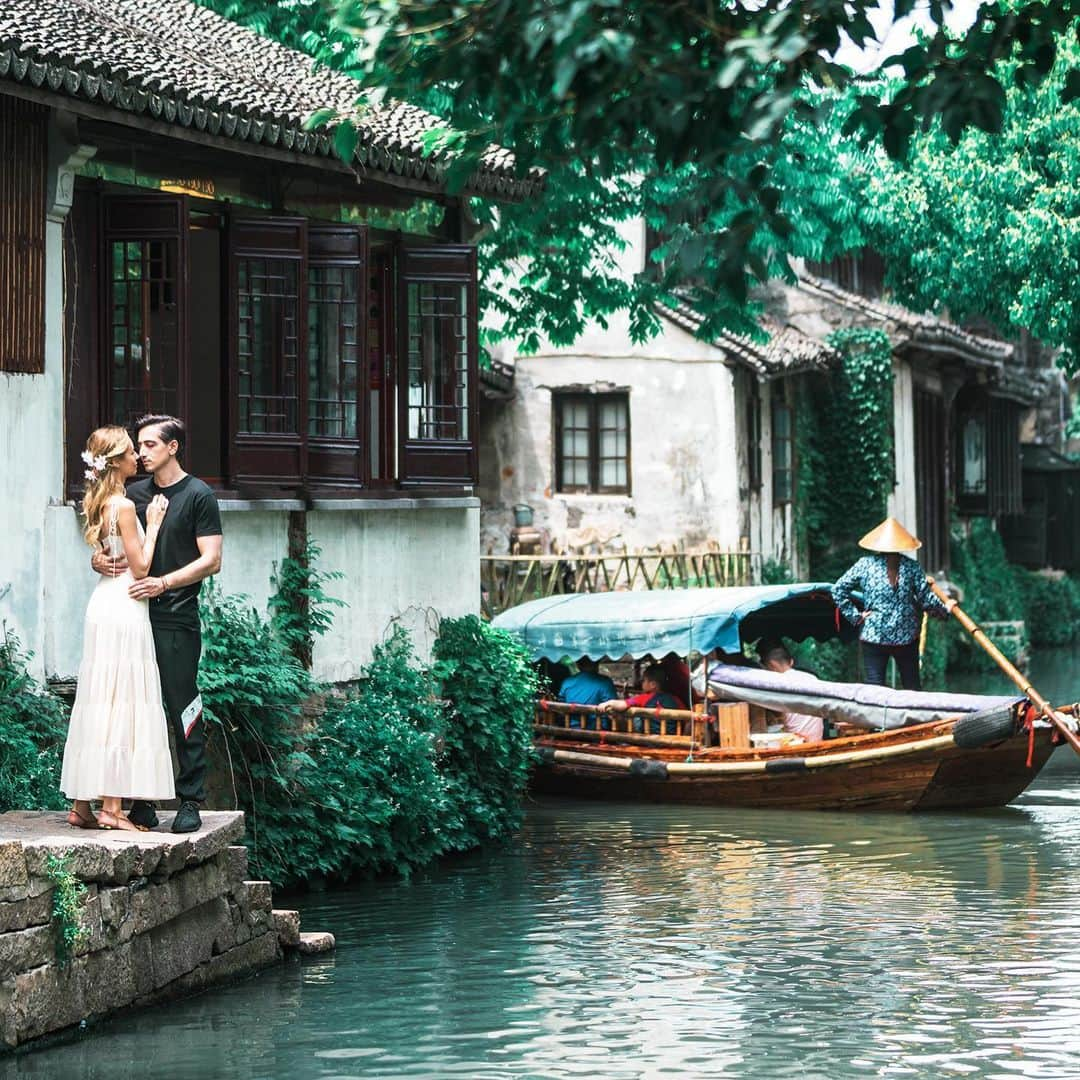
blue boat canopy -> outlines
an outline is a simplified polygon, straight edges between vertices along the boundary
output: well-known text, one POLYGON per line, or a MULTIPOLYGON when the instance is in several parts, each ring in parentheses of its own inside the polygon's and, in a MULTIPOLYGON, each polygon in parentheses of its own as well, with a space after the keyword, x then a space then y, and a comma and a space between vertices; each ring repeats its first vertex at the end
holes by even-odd
POLYGON ((729 653, 739 653, 743 644, 763 636, 780 636, 794 640, 854 637, 849 625, 838 617, 827 583, 699 589, 635 591, 561 595, 534 600, 505 611, 493 620, 493 625, 520 635, 534 659, 557 660, 587 656, 593 659, 652 656, 659 657, 671 652, 686 658, 691 652, 706 653, 717 648, 729 653))

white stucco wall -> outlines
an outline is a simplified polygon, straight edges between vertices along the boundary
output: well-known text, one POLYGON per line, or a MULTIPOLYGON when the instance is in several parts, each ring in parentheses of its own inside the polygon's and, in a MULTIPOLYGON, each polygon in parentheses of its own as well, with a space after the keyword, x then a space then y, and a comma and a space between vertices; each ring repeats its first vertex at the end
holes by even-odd
POLYGON ((894 458, 897 483, 888 501, 888 514, 898 520, 913 533, 917 530, 917 498, 915 472, 914 382, 911 363, 893 357, 894 458))
POLYGON ((711 539, 736 548, 743 533, 740 516, 732 372, 718 359, 702 354, 707 347, 698 346, 698 354, 675 358, 663 348, 676 333, 657 340, 653 356, 551 355, 519 358, 515 379, 515 398, 496 412, 484 432, 482 453, 491 456, 486 475, 500 478, 495 490, 484 490, 483 548, 506 551, 514 504, 527 503, 535 509, 535 524, 557 539, 587 528, 631 549, 678 541, 696 543, 711 539), (606 383, 629 388, 631 469, 629 495, 563 494, 555 491, 552 390, 575 384, 606 383))
POLYGON ((0 530, 4 537, 4 557, 0 577, 0 620, 18 636, 24 648, 34 651, 31 670, 39 678, 44 669, 45 623, 43 615, 45 582, 63 591, 67 586, 58 569, 48 561, 46 519, 50 504, 62 501, 63 466, 63 337, 62 224, 49 220, 45 234, 46 297, 45 316, 45 369, 42 375, 0 374, 0 519, 0 530))
POLYGON ((345 579, 331 583, 325 591, 346 601, 348 607, 335 610, 333 631, 315 643, 314 674, 319 680, 343 681, 355 678, 370 657, 372 648, 387 636, 393 622, 400 622, 411 634, 420 656, 428 657, 440 618, 479 612, 480 591, 479 534, 479 499, 463 499, 431 500, 428 507, 404 509, 370 508, 358 505, 356 509, 313 511, 307 517, 309 536, 322 548, 321 563, 324 569, 344 571, 345 579))

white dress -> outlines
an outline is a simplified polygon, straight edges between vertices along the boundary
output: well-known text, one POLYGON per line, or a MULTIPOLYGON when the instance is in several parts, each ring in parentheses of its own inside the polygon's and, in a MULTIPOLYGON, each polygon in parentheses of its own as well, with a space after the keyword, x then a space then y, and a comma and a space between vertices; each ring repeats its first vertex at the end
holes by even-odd
MULTIPOLYGON (((91 596, 85 616, 83 652, 63 760, 61 790, 70 799, 87 800, 109 797, 161 800, 174 798, 174 775, 147 601, 132 600, 127 591, 134 579, 129 570, 115 578, 101 577, 91 596)), ((102 545, 107 554, 123 554, 123 541, 117 534, 118 507, 112 507, 109 532, 102 545)))

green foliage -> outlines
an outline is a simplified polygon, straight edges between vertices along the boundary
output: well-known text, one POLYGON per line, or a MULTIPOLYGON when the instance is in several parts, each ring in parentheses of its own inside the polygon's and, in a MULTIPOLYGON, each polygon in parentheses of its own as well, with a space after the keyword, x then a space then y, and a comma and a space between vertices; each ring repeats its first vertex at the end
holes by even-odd
POLYGON ((320 878, 338 880, 386 872, 405 874, 443 854, 466 850, 515 829, 530 755, 534 678, 523 651, 513 640, 473 618, 442 621, 431 673, 417 664, 407 632, 398 627, 376 651, 357 690, 345 695, 326 692, 314 696, 310 678, 278 633, 239 597, 224 597, 210 588, 203 599, 204 653, 200 679, 206 716, 221 737, 221 756, 232 771, 236 804, 246 812, 253 869, 277 885, 294 885, 320 878))
MULTIPOLYGON (((1023 620, 1025 616, 1024 598, 1015 576, 1013 566, 1008 562, 1002 540, 992 520, 987 518, 973 518, 966 532, 956 525, 952 528, 950 550, 951 578, 960 587, 964 594, 963 608, 977 623, 1023 620)), ((980 670, 989 668, 994 664, 985 653, 958 624, 951 620, 946 636, 948 640, 948 665, 980 670)), ((1012 661, 1018 658, 1010 652, 1007 642, 995 642, 1012 661)))
POLYGON ((520 640, 472 616, 442 620, 434 650, 433 673, 447 708, 442 734, 444 745, 441 766, 445 772, 454 817, 445 827, 458 849, 506 836, 520 824, 521 804, 532 759, 532 723, 538 684, 527 652, 520 640))
POLYGON ((891 344, 882 330, 850 328, 831 333, 827 342, 838 351, 842 362, 827 380, 819 380, 801 394, 797 406, 797 524, 805 536, 812 579, 834 580, 858 557, 857 540, 885 517, 888 495, 893 486, 892 395, 891 344))
POLYGON ((1048 647, 1064 645, 1074 641, 1080 631, 1080 583, 1066 574, 1050 571, 1034 572, 1018 567, 1013 572, 1024 602, 1024 616, 1029 640, 1033 646, 1048 647))
POLYGON ((276 590, 268 602, 272 616, 271 623, 273 630, 305 668, 310 670, 315 636, 323 636, 333 624, 332 609, 348 606, 345 602, 326 593, 323 586, 329 582, 342 579, 345 575, 339 571, 325 571, 317 568, 322 549, 309 538, 301 558, 285 558, 274 571, 270 581, 276 590))
POLYGON ((5 626, 0 626, 0 812, 16 809, 59 809, 66 805, 59 788, 62 749, 66 738, 67 711, 59 699, 36 685, 27 671, 27 657, 21 650, 18 638, 5 626))
POLYGON ((866 240, 886 258, 888 282, 899 300, 916 310, 947 311, 954 320, 986 319, 1010 339, 1025 329, 1043 343, 1064 348, 1063 365, 1075 372, 1080 338, 1080 300, 1074 286, 1080 262, 1080 195, 1080 102, 1062 103, 1062 92, 1080 69, 1080 45, 1071 33, 1057 41, 1056 62, 1044 81, 1032 86, 1019 62, 1020 52, 999 64, 994 73, 1005 90, 999 104, 1003 119, 1000 131, 992 135, 972 129, 957 138, 946 120, 913 137, 910 155, 903 168, 878 156, 854 182, 853 197, 859 201, 866 240))
POLYGON ((790 584, 795 580, 789 564, 783 561, 769 558, 762 563, 760 574, 761 584, 766 585, 790 584))
POLYGON ((837 639, 820 642, 810 639, 804 641, 789 643, 789 648, 798 668, 812 673, 825 680, 847 682, 858 681, 861 676, 858 667, 858 649, 855 644, 843 642, 837 639))
POLYGON ((46 877, 52 884, 52 916, 55 938, 55 950, 58 966, 64 968, 69 965, 73 953, 88 939, 88 929, 80 924, 80 910, 87 891, 86 886, 71 872, 66 858, 46 853, 46 877))
MULTIPOLYGON (((747 296, 752 281, 789 273, 787 255, 826 258, 867 242, 858 202, 880 182, 850 131, 869 133, 895 159, 903 156, 914 133, 938 115, 949 138, 958 139, 967 127, 996 128, 1011 84, 1038 88, 1052 104, 1069 89, 1050 70, 1058 47, 1055 35, 1067 30, 1080 10, 1080 0, 983 5, 969 33, 957 41, 944 32, 942 4, 930 4, 931 30, 898 58, 904 78, 884 91, 829 60, 843 34, 859 45, 875 37, 867 15, 878 0, 842 4, 718 5, 705 10, 662 0, 587 0, 569 5, 495 0, 288 0, 201 0, 209 7, 357 79, 364 98, 356 117, 314 113, 310 125, 332 124, 335 147, 348 160, 356 144, 347 132, 389 94, 423 107, 445 120, 424 148, 460 192, 494 141, 514 151, 519 174, 538 164, 548 172, 542 197, 496 208, 489 199, 473 199, 473 213, 487 228, 481 238, 481 306, 501 316, 499 333, 534 351, 543 335, 558 346, 573 341, 590 318, 603 325, 615 311, 628 311, 632 338, 642 340, 660 329, 655 307, 687 292, 706 319, 699 335, 709 339, 720 326, 760 336, 747 296), (643 270, 628 280, 616 264, 618 225, 643 215, 662 243, 643 270)), ((871 200, 880 221, 899 208, 871 200)), ((897 17, 912 9, 912 0, 900 0, 897 17)))

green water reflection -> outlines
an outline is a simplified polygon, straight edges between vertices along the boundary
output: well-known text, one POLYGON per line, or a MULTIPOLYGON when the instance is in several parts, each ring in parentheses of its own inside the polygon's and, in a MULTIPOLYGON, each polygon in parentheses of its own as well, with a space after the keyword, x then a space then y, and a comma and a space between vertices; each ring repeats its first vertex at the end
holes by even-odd
POLYGON ((531 804, 524 833, 508 848, 459 860, 405 882, 381 882, 300 900, 306 928, 334 930, 340 946, 333 959, 292 963, 223 992, 114 1020, 73 1043, 3 1062, 3 1076, 292 1078, 399 1077, 937 1077, 1080 1077, 1080 769, 1051 771, 1016 805, 1000 811, 918 816, 811 814, 544 802, 531 804))

